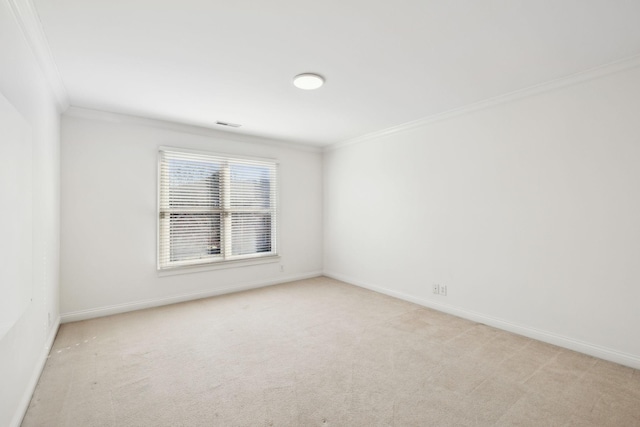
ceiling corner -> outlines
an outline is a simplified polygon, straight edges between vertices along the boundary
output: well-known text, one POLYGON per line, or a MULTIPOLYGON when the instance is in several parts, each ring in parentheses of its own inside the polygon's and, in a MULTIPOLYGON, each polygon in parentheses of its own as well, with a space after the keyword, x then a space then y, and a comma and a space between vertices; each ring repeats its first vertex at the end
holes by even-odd
POLYGON ((70 106, 68 95, 57 66, 52 54, 38 14, 31 0, 7 0, 13 13, 14 17, 19 25, 40 68, 57 102, 60 111, 63 112, 70 106))

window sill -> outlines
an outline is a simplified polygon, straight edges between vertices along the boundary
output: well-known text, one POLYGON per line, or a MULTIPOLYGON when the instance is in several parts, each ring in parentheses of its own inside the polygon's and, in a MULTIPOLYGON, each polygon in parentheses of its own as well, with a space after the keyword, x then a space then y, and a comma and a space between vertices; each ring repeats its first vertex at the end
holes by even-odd
POLYGON ((242 267, 256 265, 275 263, 280 261, 280 255, 274 255, 272 256, 268 256, 255 258, 224 261, 202 265, 185 266, 175 267, 157 271, 159 277, 202 272, 224 269, 242 267))

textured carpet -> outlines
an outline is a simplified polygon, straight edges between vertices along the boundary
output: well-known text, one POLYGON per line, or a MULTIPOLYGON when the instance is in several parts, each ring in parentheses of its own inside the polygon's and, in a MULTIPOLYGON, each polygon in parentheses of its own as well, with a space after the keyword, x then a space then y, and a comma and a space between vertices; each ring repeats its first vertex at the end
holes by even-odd
POLYGON ((317 278, 234 294, 62 325, 22 425, 29 426, 443 426, 640 426, 640 371, 593 358, 425 308, 327 278, 317 278))

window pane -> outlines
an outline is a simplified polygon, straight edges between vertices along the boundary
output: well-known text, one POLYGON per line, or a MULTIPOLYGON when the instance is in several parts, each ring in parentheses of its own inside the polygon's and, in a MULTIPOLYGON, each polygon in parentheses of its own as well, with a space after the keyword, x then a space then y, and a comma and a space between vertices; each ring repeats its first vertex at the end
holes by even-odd
POLYGON ((230 174, 231 186, 230 191, 231 195, 230 204, 232 208, 270 209, 271 205, 271 180, 272 168, 267 166, 246 164, 230 163, 230 174))
POLYGON ((193 160, 177 159, 168 159, 167 164, 167 170, 165 176, 168 180, 168 208, 193 207, 199 207, 216 208, 220 206, 220 176, 221 164, 217 163, 193 160))
POLYGON ((233 213, 231 216, 231 227, 232 255, 241 255, 267 252, 271 252, 272 244, 271 240, 272 234, 272 227, 271 214, 245 213, 233 213))
POLYGON ((229 259, 275 254, 277 163, 265 160, 232 158, 188 150, 168 150, 160 149, 159 178, 158 265, 159 269, 219 262, 229 259))
POLYGON ((218 213, 173 213, 169 215, 170 261, 183 261, 219 257, 221 253, 220 228, 221 215, 218 213))

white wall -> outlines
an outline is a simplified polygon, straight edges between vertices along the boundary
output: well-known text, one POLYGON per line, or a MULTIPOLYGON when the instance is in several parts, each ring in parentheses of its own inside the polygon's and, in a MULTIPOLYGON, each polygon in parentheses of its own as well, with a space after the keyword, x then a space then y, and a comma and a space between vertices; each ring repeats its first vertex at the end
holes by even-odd
MULTIPOLYGON (((18 320, 0 341, 0 426, 18 425, 27 406, 47 353, 49 344, 57 328, 58 310, 59 208, 59 113, 51 91, 7 2, 2 1, 0 7, 0 91, 27 123, 31 133, 32 161, 32 185, 22 190, 23 202, 32 206, 32 228, 24 239, 33 239, 30 243, 32 262, 32 283, 21 283, 15 285, 32 287, 32 298, 18 320)), ((1 260, 2 269, 20 260, 20 254, 15 252, 15 248, 5 248, 12 241, 0 238, 1 253, 10 255, 1 260)), ((20 159, 3 156, 0 160, 5 166, 20 159)), ((6 135, 0 133, 0 144, 6 144, 6 135)))
POLYGON ((32 272, 33 257, 32 238, 33 220, 32 145, 31 126, 4 96, 0 93, 0 127, 2 134, 2 143, 0 147, 0 159, 4 160, 0 169, 0 210, 2 217, 0 224, 0 235, 3 243, 0 247, 0 260, 4 261, 0 270, 0 341, 8 330, 9 331, 31 302, 33 292, 32 285, 33 281, 32 272))
POLYGON ((61 152, 61 236, 61 307, 63 321, 75 320, 241 289, 319 275, 322 271, 322 154, 318 151, 303 150, 283 143, 271 143, 255 138, 232 136, 226 133, 118 115, 72 109, 63 117, 61 152), (156 244, 157 154, 159 145, 275 159, 279 160, 280 207, 279 236, 280 263, 228 268, 219 270, 159 277, 156 268, 156 244))
POLYGON ((324 256, 325 274, 470 318, 640 368, 640 118, 640 67, 428 123, 327 151, 325 155, 325 237, 324 256), (433 282, 448 285, 447 297, 432 295, 433 282))

